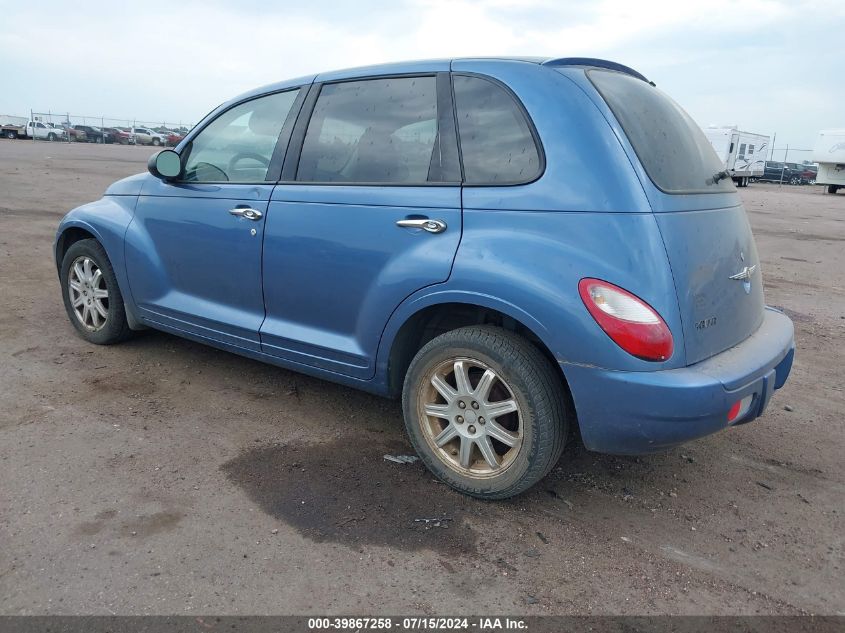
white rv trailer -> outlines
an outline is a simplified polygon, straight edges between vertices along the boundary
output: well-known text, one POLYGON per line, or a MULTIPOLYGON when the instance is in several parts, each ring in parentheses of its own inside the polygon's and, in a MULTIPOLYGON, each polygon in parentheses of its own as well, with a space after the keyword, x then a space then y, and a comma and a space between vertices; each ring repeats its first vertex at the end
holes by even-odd
POLYGON ((761 177, 764 173, 770 138, 768 136, 741 131, 735 126, 721 127, 711 126, 702 130, 728 172, 737 185, 741 187, 747 186, 751 179, 761 177))
POLYGON ((814 149, 812 160, 819 165, 816 184, 827 185, 827 193, 835 193, 840 188, 845 189, 845 129, 820 130, 814 149))

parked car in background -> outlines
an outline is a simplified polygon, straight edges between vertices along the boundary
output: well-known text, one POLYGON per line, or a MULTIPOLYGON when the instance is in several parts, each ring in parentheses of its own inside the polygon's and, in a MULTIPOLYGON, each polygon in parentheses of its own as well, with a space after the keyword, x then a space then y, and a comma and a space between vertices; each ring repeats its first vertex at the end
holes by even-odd
POLYGON ((148 145, 152 144, 152 132, 145 128, 139 128, 130 128, 129 131, 133 136, 136 144, 141 145, 148 145))
POLYGON ((792 162, 787 162, 785 163, 787 170, 791 173, 789 184, 794 185, 802 185, 807 184, 803 176, 805 170, 803 165, 792 162))
POLYGON ((816 165, 807 164, 803 164, 801 167, 802 170, 801 175, 802 181, 806 184, 815 184, 817 177, 819 167, 816 165))
POLYGON ((759 181, 771 182, 795 185, 799 185, 803 183, 802 173, 804 171, 802 167, 794 163, 787 163, 776 161, 766 161, 763 175, 758 178, 759 181))
POLYGON ((74 129, 85 133, 88 142, 96 143, 100 144, 105 143, 114 143, 114 137, 109 133, 98 127, 78 124, 73 126, 74 129))
POLYGON ((166 145, 171 146, 171 147, 175 146, 184 139, 185 135, 181 133, 175 131, 171 131, 170 133, 166 135, 166 145))
POLYGON ((131 128, 131 133, 134 134, 137 145, 138 144, 160 146, 166 144, 166 137, 163 135, 148 128, 139 127, 131 128))
POLYGON ((116 143, 127 145, 128 144, 135 144, 135 136, 125 129, 108 127, 109 128, 103 128, 103 131, 111 135, 116 143))
POLYGON ((67 140, 67 132, 63 129, 54 127, 53 125, 42 121, 28 121, 26 125, 27 135, 36 139, 52 141, 67 140))
POLYGON ((4 115, 0 114, 0 135, 6 138, 11 139, 27 136, 26 128, 27 118, 10 115, 4 115))
POLYGON ((63 129, 69 136, 70 140, 73 142, 87 142, 87 135, 85 131, 78 129, 67 122, 63 123, 56 124, 59 128, 63 129))
POLYGON ((23 138, 27 136, 26 125, 18 125, 7 123, 0 123, 0 136, 10 139, 23 138))

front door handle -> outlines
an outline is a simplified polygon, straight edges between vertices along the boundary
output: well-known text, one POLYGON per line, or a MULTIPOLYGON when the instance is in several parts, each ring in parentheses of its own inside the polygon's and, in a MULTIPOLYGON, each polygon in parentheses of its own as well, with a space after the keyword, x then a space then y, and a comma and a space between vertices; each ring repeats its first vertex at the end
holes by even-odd
POLYGON ((443 221, 438 219, 418 218, 413 219, 404 219, 396 222, 397 226, 405 228, 420 228, 431 233, 443 233, 447 228, 447 224, 443 221))
POLYGON ((228 210, 231 215, 242 217, 251 220, 256 221, 261 219, 263 215, 261 211, 251 208, 247 208, 238 207, 228 210))

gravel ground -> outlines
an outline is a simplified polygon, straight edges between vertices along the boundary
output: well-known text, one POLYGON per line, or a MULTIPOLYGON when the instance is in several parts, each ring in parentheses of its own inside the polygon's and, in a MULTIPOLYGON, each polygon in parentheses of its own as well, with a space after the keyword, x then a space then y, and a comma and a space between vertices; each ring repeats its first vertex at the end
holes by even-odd
POLYGON ((757 237, 769 304, 783 307, 795 321, 798 351, 791 379, 761 419, 661 455, 637 458, 604 457, 571 444, 554 472, 531 492, 509 502, 485 503, 462 497, 436 482, 419 464, 394 464, 381 459, 385 453, 408 453, 399 404, 154 332, 115 347, 94 347, 77 338, 63 311, 51 249, 55 228, 65 210, 98 197, 111 181, 143 170, 151 148, 2 140, 0 144, 0 592, 0 614, 324 614, 418 613, 423 614, 844 614, 843 530, 843 354, 845 347, 845 195, 827 196, 818 188, 757 185, 741 190, 757 237), (414 521, 447 517, 438 524, 414 521))

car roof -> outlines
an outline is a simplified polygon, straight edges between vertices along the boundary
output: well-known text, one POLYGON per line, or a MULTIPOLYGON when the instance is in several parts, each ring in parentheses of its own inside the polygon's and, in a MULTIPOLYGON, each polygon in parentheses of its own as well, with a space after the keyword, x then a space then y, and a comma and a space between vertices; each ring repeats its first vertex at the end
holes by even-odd
POLYGON ((437 69, 449 70, 454 62, 471 62, 475 61, 494 62, 517 62, 556 67, 571 66, 594 67, 606 68, 633 75, 647 82, 645 77, 631 68, 616 62, 597 58, 576 57, 518 56, 472 56, 387 63, 369 66, 351 68, 319 73, 316 77, 320 82, 336 76, 349 77, 411 73, 423 70, 431 71, 437 69))
POLYGON ((323 72, 262 86, 236 97, 233 102, 267 93, 307 84, 317 81, 333 81, 363 77, 438 72, 448 72, 454 62, 470 62, 474 61, 501 62, 505 64, 520 63, 549 66, 555 68, 572 66, 604 68, 626 73, 648 82, 644 76, 630 67, 612 61, 595 58, 573 57, 525 56, 496 56, 486 57, 474 56, 437 59, 429 59, 395 62, 323 72))

